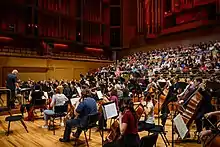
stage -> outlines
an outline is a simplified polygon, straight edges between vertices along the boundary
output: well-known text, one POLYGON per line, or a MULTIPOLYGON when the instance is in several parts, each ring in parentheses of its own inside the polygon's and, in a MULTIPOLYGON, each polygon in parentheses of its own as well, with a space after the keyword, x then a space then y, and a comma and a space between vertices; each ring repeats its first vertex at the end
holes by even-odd
MULTIPOLYGON (((4 120, 6 116, 0 116, 0 119, 2 123, 0 125, 0 146, 3 147, 13 147, 17 146, 30 147, 52 147, 73 146, 74 142, 74 141, 69 142, 71 143, 63 143, 59 142, 59 138, 62 137, 64 131, 64 127, 57 126, 56 133, 57 134, 53 135, 53 132, 46 129, 42 129, 41 127, 44 123, 43 118, 38 118, 33 122, 31 122, 25 121, 26 126, 27 125, 29 133, 26 133, 25 129, 23 127, 20 122, 12 122, 11 125, 11 129, 13 132, 8 136, 4 135, 7 129, 7 124, 4 120)), ((89 143, 90 147, 101 147, 101 138, 98 132, 97 133, 95 127, 92 131, 91 140, 89 140, 89 143)), ((175 143, 174 147, 200 147, 201 145, 196 143, 175 143)), ((166 131, 168 131, 167 136, 168 140, 171 140, 171 122, 169 119, 166 126, 166 131)), ((159 135, 157 143, 157 147, 165 147, 164 143, 161 137, 159 135)), ((80 142, 84 142, 85 140, 83 132, 80 137, 80 142)), ((146 135, 149 133, 145 132, 141 132, 140 135, 141 137, 146 135)), ((86 146, 85 142, 84 144, 80 145, 80 147, 86 146)), ((56 124, 59 125, 59 120, 56 120, 56 124)), ((109 126, 109 122, 111 121, 108 121, 108 128, 109 126)), ((191 133, 191 136, 193 136, 193 133, 191 133)), ((37 115, 40 117, 40 114, 37 115)), ((107 134, 107 132, 104 133, 107 134)))

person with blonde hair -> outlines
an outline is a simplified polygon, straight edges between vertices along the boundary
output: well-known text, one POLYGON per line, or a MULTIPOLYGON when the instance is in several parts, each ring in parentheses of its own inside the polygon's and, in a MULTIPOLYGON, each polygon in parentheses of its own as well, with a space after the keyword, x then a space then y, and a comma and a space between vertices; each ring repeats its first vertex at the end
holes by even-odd
MULTIPOLYGON (((54 107, 57 106, 61 106, 65 104, 69 99, 62 93, 63 91, 63 86, 58 86, 56 89, 56 95, 55 93, 52 97, 52 100, 50 104, 50 107, 53 108, 52 110, 44 110, 44 115, 45 125, 41 127, 44 128, 48 128, 48 118, 49 120, 48 116, 51 115, 55 114, 54 110, 54 107)), ((64 124, 65 123, 61 122, 61 126, 64 126, 64 124)))
POLYGON ((7 106, 10 108, 14 108, 15 106, 15 92, 16 88, 17 76, 18 72, 15 68, 12 72, 13 73, 8 74, 6 82, 6 87, 8 90, 9 88, 11 92, 11 96, 10 94, 7 94, 7 106))

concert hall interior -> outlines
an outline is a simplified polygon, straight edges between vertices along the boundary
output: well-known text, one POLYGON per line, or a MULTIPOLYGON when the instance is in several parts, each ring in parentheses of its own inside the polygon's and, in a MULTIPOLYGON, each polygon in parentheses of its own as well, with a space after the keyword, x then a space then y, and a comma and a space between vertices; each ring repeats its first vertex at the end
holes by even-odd
POLYGON ((216 147, 220 146, 220 129, 219 125, 220 111, 220 21, 220 0, 0 0, 0 147, 54 146, 127 147, 216 147))

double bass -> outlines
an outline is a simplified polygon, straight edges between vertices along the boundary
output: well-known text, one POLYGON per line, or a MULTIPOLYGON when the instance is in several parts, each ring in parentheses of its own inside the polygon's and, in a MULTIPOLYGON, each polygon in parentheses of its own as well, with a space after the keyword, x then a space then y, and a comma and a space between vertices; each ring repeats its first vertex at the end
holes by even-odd
POLYGON ((181 115, 183 119, 183 120, 186 125, 188 129, 190 128, 196 116, 197 112, 198 109, 201 102, 203 98, 203 97, 200 93, 201 88, 199 86, 194 93, 189 97, 187 101, 187 105, 185 107, 181 106, 179 107, 178 111, 181 115))

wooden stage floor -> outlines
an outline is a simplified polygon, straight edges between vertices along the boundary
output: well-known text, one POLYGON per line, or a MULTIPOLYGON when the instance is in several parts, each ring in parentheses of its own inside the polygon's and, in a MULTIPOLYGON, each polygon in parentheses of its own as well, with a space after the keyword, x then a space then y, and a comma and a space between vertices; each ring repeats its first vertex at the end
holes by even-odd
MULTIPOLYGON (((3 122, 0 125, 0 147, 54 147, 73 146, 74 142, 66 143, 60 143, 58 138, 62 137, 64 131, 64 127, 59 127, 56 131, 56 135, 53 135, 53 132, 46 129, 42 129, 41 127, 44 123, 43 119, 38 119, 33 122, 25 122, 28 128, 29 132, 30 133, 26 133, 25 129, 23 127, 20 122, 12 122, 11 125, 11 130, 14 132, 8 136, 5 135, 5 131, 7 130, 7 122, 4 121, 5 116, 0 116, 0 120, 3 122)), ((98 132, 95 132, 95 129, 92 130, 91 140, 89 140, 89 143, 90 147, 101 147, 101 138, 98 132)), ((177 143, 173 146, 178 147, 199 147, 202 145, 195 143, 177 143)), ((166 130, 168 131, 167 136, 168 140, 171 140, 171 122, 169 119, 166 126, 166 130)), ((157 147, 165 147, 165 146, 161 137, 159 135, 157 143, 157 147)), ((80 141, 85 141, 83 132, 80 137, 80 141)), ((148 134, 147 132, 142 132, 141 131, 140 136, 144 136, 148 134)), ((56 120, 58 125, 60 120, 56 120)), ((85 146, 87 145, 85 144, 80 146, 80 147, 85 146)))

